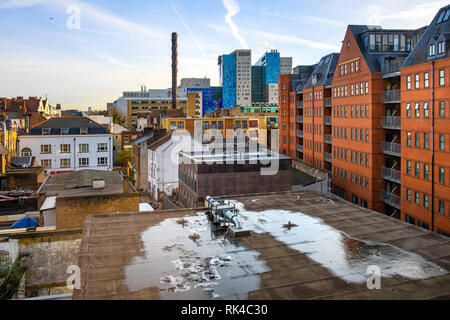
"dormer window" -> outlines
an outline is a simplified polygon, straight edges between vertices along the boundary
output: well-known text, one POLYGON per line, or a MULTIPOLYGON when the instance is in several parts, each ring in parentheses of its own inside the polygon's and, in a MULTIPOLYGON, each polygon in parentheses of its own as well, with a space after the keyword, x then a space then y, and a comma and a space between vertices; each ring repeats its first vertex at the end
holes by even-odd
POLYGON ((51 129, 49 128, 43 128, 42 131, 42 135, 50 135, 51 129))
POLYGON ((436 48, 435 44, 431 44, 433 45, 429 45, 429 57, 431 57, 435 56, 436 52, 436 48))
POLYGON ((69 128, 62 128, 61 130, 61 134, 64 135, 68 135, 69 133, 69 128))
POLYGON ((80 134, 88 134, 88 128, 80 128, 80 134))
POLYGON ((437 21, 437 24, 441 23, 443 20, 444 16, 446 12, 444 11, 442 11, 437 21))
POLYGON ((450 10, 447 10, 447 11, 443 20, 445 22, 449 19, 450 15, 450 10))

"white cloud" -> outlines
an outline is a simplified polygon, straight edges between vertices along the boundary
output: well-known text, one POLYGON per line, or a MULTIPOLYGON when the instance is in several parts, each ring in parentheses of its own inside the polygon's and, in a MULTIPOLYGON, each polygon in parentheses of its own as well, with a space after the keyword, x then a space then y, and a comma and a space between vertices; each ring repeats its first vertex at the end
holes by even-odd
POLYGON ((320 42, 313 41, 292 36, 281 34, 270 33, 261 31, 252 31, 256 36, 265 40, 266 42, 267 40, 298 45, 304 46, 315 49, 328 50, 339 52, 341 48, 339 46, 320 42))
POLYGON ((446 6, 449 2, 446 0, 444 1, 438 1, 425 3, 412 7, 408 7, 408 9, 381 17, 382 20, 395 19, 405 19, 426 18, 430 17, 430 20, 435 16, 438 10, 442 7, 446 6))
POLYGON ((263 41, 258 43, 260 44, 258 45, 262 46, 262 47, 267 49, 270 50, 276 49, 275 47, 270 44, 266 41, 263 41))
POLYGON ((264 10, 264 14, 271 16, 277 17, 286 20, 301 23, 308 23, 318 25, 323 25, 325 24, 330 25, 336 27, 343 27, 347 26, 347 24, 343 22, 335 20, 312 16, 302 15, 291 16, 279 14, 280 13, 273 12, 266 10, 264 10))
POLYGON ((240 9, 238 3, 234 0, 222 0, 223 4, 227 11, 227 15, 226 13, 225 18, 226 23, 230 26, 233 35, 240 43, 242 48, 244 49, 248 49, 248 47, 247 43, 244 38, 240 35, 239 30, 239 29, 235 23, 233 22, 232 17, 239 13, 240 9))
POLYGON ((41 3, 47 0, 0 0, 0 9, 12 9, 30 7, 41 3))

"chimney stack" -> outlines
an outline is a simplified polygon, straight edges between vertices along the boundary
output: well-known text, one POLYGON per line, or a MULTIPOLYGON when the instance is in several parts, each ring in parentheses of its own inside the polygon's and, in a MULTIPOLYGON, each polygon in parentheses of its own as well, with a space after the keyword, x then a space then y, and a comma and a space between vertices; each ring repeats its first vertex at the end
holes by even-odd
POLYGON ((178 62, 177 55, 178 55, 177 48, 178 43, 177 42, 177 37, 178 37, 176 32, 173 32, 172 35, 172 109, 176 109, 177 105, 177 66, 178 62))

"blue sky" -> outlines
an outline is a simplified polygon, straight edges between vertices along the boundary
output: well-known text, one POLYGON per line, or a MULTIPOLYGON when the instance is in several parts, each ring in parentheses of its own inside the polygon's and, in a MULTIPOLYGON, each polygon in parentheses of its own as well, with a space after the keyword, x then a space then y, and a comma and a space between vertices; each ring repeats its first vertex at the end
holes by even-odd
POLYGON ((138 90, 142 83, 149 88, 167 88, 171 86, 170 57, 170 33, 176 31, 179 36, 179 77, 210 77, 213 85, 218 85, 217 56, 244 47, 252 49, 252 59, 255 63, 265 51, 275 47, 284 56, 293 56, 294 65, 315 63, 323 56, 331 52, 338 52, 348 24, 379 24, 384 28, 418 28, 428 24, 441 6, 447 5, 449 1, 431 0, 388 0, 366 1, 335 0, 321 1, 286 0, 271 1, 265 0, 127 0, 0 0, 0 96, 48 96, 51 104, 61 103, 65 107, 84 109, 88 107, 101 108, 118 98, 124 90, 138 90), (72 16, 66 12, 71 5, 80 9, 80 29, 68 29, 67 20, 72 16))

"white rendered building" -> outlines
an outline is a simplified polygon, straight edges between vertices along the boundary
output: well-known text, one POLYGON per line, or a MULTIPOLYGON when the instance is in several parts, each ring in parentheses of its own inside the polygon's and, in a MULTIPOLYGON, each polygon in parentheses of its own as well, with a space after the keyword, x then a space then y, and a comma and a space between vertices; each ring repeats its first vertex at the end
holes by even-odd
POLYGON ((32 156, 36 157, 37 163, 45 168, 46 174, 55 174, 88 169, 97 170, 113 170, 113 135, 107 133, 106 128, 85 117, 65 117, 61 118, 52 118, 37 125, 30 129, 30 135, 23 135, 19 137, 19 151, 21 156, 32 156))

